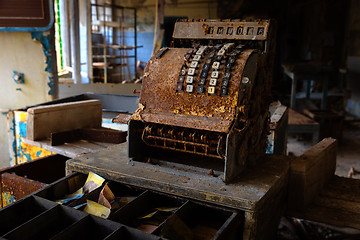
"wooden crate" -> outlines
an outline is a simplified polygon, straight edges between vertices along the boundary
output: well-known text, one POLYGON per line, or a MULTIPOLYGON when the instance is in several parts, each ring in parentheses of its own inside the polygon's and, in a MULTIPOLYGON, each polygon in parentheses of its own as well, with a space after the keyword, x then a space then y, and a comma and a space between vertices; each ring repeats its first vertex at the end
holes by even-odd
POLYGON ((328 183, 334 174, 336 166, 337 146, 336 140, 331 138, 326 138, 299 157, 295 158, 291 161, 290 170, 288 205, 288 212, 296 212, 305 210, 318 194, 328 183))

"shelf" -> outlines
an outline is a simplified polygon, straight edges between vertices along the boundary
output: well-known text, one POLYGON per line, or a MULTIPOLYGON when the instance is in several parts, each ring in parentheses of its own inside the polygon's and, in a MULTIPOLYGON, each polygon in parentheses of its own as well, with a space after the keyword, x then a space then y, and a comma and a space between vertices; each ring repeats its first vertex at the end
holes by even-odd
POLYGON ((135 26, 134 24, 128 23, 123 23, 111 21, 95 21, 97 22, 92 22, 92 25, 101 26, 111 27, 120 28, 134 28, 135 26))
MULTIPOLYGON (((326 95, 329 97, 343 97, 344 95, 344 93, 342 92, 330 92, 326 95)), ((322 98, 323 93, 319 93, 315 92, 317 93, 310 93, 310 99, 316 99, 321 100, 322 98)), ((296 99, 301 99, 306 98, 306 92, 300 92, 296 93, 296 99)))
MULTIPOLYGON (((116 55, 106 55, 105 57, 111 59, 126 58, 133 58, 136 56, 132 56, 116 55)), ((104 58, 104 55, 93 55, 93 58, 103 59, 104 58)))
POLYGON ((134 79, 133 75, 137 76, 136 72, 137 48, 142 47, 143 46, 137 46, 136 17, 136 9, 120 6, 113 4, 91 4, 91 20, 92 29, 97 30, 92 32, 92 37, 91 42, 93 67, 94 71, 93 79, 101 79, 102 77, 104 83, 110 83, 122 81, 128 79, 134 79), (115 79, 113 76, 114 73, 121 73, 121 77, 115 79), (120 52, 122 51, 132 51, 130 52, 120 52), (131 67, 134 71, 130 70, 131 67))
MULTIPOLYGON (((116 68, 128 66, 127 64, 116 64, 110 63, 112 64, 106 64, 106 68, 108 69, 114 69, 116 68)), ((100 69, 101 69, 105 68, 105 63, 101 62, 93 62, 93 68, 100 69)))
POLYGON ((107 44, 103 44, 97 43, 99 44, 95 44, 94 43, 93 48, 102 48, 106 47, 122 50, 131 50, 137 48, 141 48, 144 46, 127 46, 115 45, 107 44))

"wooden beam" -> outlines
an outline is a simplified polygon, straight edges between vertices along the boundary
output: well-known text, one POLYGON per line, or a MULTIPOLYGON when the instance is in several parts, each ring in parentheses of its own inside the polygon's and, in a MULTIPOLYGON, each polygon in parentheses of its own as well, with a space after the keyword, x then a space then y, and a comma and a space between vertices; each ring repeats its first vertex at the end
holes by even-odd
POLYGON ((87 73, 90 83, 93 83, 93 70, 92 65, 93 61, 92 52, 92 40, 91 17, 91 2, 87 0, 85 1, 84 2, 85 6, 84 6, 86 18, 86 32, 87 40, 86 44, 87 52, 87 73))
POLYGON ((81 83, 80 64, 80 47, 79 26, 79 4, 78 0, 70 0, 70 16, 71 26, 70 30, 71 42, 71 61, 73 72, 72 71, 74 82, 75 84, 80 83, 81 83))

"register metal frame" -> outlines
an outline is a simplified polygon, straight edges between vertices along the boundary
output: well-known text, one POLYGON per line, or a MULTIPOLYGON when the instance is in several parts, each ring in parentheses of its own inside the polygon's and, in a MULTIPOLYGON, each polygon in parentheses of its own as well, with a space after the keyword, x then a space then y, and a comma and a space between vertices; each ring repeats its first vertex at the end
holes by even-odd
POLYGON ((268 111, 272 72, 272 39, 271 20, 242 21, 238 20, 181 20, 175 24, 173 48, 164 48, 159 50, 150 60, 146 67, 138 109, 133 115, 129 123, 129 138, 128 145, 130 162, 142 162, 159 164, 164 161, 168 164, 172 162, 185 168, 208 171, 212 174, 221 175, 224 182, 229 182, 233 180, 249 165, 253 165, 264 156, 266 147, 266 139, 269 129, 268 111))

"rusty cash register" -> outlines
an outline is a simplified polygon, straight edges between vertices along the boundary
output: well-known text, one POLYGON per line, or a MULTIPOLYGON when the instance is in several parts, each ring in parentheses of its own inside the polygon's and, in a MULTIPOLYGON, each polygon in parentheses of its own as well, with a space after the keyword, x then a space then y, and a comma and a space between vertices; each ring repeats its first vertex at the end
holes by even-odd
POLYGON ((133 115, 129 123, 128 153, 131 161, 151 163, 164 162, 196 171, 203 170, 220 175, 225 183, 230 182, 240 174, 249 165, 253 165, 264 156, 268 131, 268 111, 272 72, 272 60, 271 25, 269 20, 253 21, 227 20, 181 20, 176 23, 173 35, 174 40, 173 47, 160 49, 150 60, 146 67, 138 109, 133 115))

